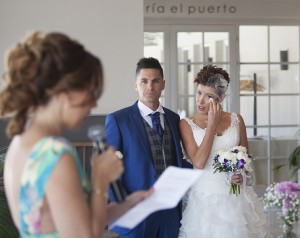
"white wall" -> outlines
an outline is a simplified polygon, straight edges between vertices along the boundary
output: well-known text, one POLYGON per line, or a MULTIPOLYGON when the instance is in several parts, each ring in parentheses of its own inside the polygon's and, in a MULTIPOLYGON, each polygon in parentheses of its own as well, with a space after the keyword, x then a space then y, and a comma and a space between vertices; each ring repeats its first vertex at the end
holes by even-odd
POLYGON ((5 51, 32 30, 55 31, 63 32, 84 44, 86 48, 102 59, 105 71, 106 81, 104 96, 98 101, 98 106, 93 112, 93 114, 105 114, 131 104, 137 99, 137 95, 134 89, 134 74, 136 62, 143 56, 143 1, 139 0, 127 0, 125 1, 115 0, 28 0, 24 1, 10 0, 0 0, 0 74, 4 74, 4 63, 3 58, 5 51))

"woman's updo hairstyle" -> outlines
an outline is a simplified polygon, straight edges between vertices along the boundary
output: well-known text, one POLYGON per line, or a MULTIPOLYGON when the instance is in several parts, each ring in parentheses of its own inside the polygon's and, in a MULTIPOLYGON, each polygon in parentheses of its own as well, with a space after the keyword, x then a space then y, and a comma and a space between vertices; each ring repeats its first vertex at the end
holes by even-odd
POLYGON ((220 102, 224 99, 226 91, 227 91, 230 80, 229 76, 227 72, 221 68, 216 66, 217 65, 206 65, 208 66, 204 66, 196 76, 195 80, 194 81, 197 85, 198 86, 200 84, 205 86, 212 87, 217 95, 218 95, 220 102))
POLYGON ((62 33, 50 33, 32 32, 23 42, 19 43, 9 51, 6 60, 6 71, 4 75, 5 86, 0 95, 0 115, 4 116, 7 115, 12 116, 7 128, 7 133, 9 137, 22 133, 28 117, 38 106, 47 104, 51 96, 55 95, 61 92, 76 91, 82 91, 87 90, 91 91, 91 96, 90 101, 94 102, 101 96, 103 88, 103 72, 100 60, 85 50, 83 46, 62 33))

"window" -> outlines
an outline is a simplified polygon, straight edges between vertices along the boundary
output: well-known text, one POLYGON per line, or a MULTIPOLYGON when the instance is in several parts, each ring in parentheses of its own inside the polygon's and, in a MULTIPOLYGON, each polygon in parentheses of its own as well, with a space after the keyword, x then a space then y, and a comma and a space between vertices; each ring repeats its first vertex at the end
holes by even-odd
POLYGON ((256 159, 254 162, 256 184, 262 184, 266 185, 271 183, 289 179, 287 166, 283 167, 279 171, 273 170, 276 166, 283 164, 287 164, 289 155, 297 145, 299 132, 299 26, 240 26, 239 34, 240 38, 240 111, 244 118, 247 128, 247 134, 249 138, 249 146, 256 159))
POLYGON ((231 77, 230 88, 223 106, 225 111, 240 113, 243 117, 246 125, 250 152, 256 157, 253 162, 254 172, 254 185, 265 187, 271 183, 289 179, 288 166, 283 167, 278 172, 272 171, 277 165, 287 164, 289 155, 299 143, 299 112, 300 108, 299 101, 299 64, 299 37, 300 31, 298 26, 273 26, 265 25, 249 26, 185 25, 146 25, 144 55, 158 58, 165 69, 166 89, 161 101, 165 106, 177 112, 183 117, 192 115, 196 113, 195 96, 196 88, 193 82, 195 75, 205 64, 215 64, 222 67, 228 71, 231 77))

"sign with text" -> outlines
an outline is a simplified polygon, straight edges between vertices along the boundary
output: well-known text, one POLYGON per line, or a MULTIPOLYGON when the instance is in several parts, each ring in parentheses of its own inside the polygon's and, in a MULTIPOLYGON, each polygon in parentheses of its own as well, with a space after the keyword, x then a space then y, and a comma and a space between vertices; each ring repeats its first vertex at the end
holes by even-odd
POLYGON ((216 0, 212 1, 190 0, 175 0, 171 1, 165 0, 144 0, 144 17, 188 17, 196 18, 200 17, 207 18, 255 18, 259 17, 266 18, 297 19, 300 19, 299 11, 300 7, 300 1, 291 1, 263 0, 260 1, 256 0, 252 1, 238 0, 216 0))

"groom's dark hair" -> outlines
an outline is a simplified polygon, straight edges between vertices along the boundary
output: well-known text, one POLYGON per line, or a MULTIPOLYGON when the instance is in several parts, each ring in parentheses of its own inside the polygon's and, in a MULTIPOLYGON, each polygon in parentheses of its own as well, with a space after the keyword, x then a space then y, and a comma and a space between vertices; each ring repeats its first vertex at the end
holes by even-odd
POLYGON ((136 69, 136 77, 139 74, 141 69, 157 69, 159 70, 162 77, 163 79, 164 77, 163 70, 159 61, 155 58, 151 57, 147 58, 143 57, 138 61, 136 69))

